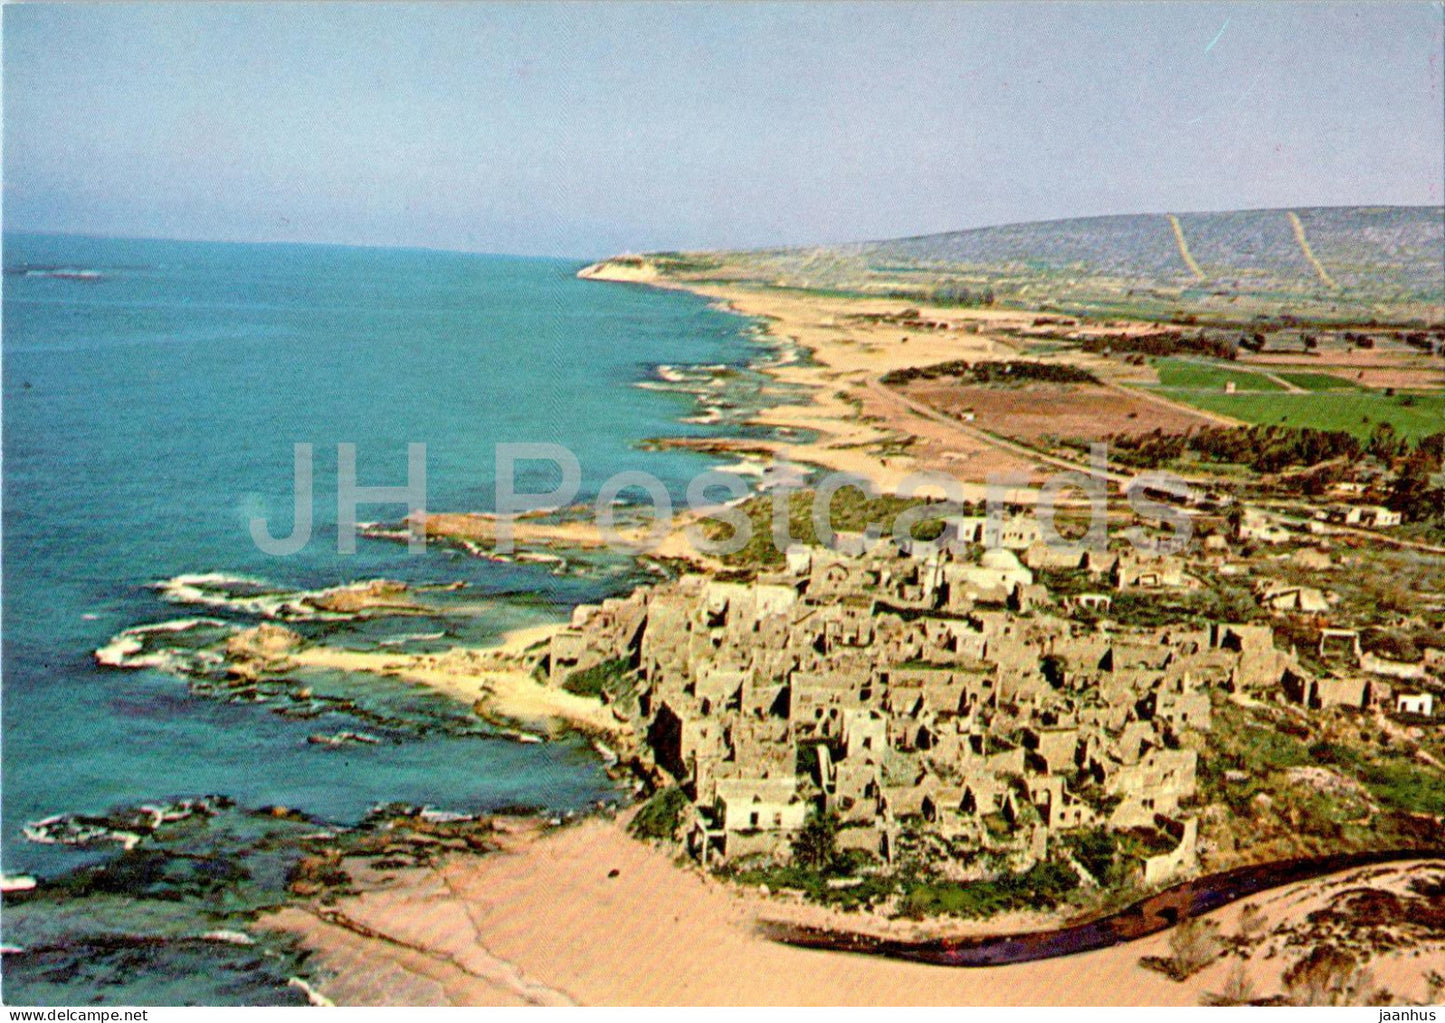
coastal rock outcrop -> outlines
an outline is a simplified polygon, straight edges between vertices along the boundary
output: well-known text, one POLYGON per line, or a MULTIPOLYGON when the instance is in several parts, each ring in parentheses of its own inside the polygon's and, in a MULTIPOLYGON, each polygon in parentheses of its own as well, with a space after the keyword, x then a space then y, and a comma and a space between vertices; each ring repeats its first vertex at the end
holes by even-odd
POLYGON ((242 631, 229 638, 226 643, 227 658, 234 661, 253 661, 270 662, 283 659, 301 647, 303 641, 301 636, 293 630, 278 625, 265 623, 242 631))

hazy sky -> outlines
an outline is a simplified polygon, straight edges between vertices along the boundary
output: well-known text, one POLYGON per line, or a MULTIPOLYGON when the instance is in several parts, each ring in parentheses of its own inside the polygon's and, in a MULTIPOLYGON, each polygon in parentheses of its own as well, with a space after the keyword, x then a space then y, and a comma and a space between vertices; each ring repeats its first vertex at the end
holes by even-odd
POLYGON ((1442 20, 1440 3, 1370 5, 1044 4, 788 5, 23 5, 4 8, 4 215, 7 228, 171 237, 437 246, 491 252, 592 256, 630 249, 736 247, 880 238, 1026 220, 1109 213, 1342 204, 1439 204, 1442 200, 1442 20))

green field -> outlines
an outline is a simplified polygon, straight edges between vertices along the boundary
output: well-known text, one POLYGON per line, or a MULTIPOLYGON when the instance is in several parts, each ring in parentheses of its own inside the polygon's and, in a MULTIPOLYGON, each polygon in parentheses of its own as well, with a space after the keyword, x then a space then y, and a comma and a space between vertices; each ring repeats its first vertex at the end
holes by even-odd
POLYGON ((1176 401, 1257 424, 1278 424, 1327 430, 1344 430, 1366 438, 1379 424, 1388 422, 1403 436, 1412 439, 1445 431, 1445 392, 1419 392, 1389 396, 1377 391, 1247 394, 1204 393, 1180 390, 1166 393, 1176 401))
POLYGON ((1260 373, 1230 368, 1220 365, 1184 359, 1166 358, 1153 361, 1160 379, 1160 386, 1164 388, 1224 392, 1227 383, 1233 382, 1238 391, 1270 392, 1280 392, 1284 390, 1277 382, 1260 373))
POLYGON ((1325 373, 1306 371, 1278 371, 1275 375, 1293 385, 1308 391, 1347 390, 1362 390, 1361 386, 1346 378, 1325 373))

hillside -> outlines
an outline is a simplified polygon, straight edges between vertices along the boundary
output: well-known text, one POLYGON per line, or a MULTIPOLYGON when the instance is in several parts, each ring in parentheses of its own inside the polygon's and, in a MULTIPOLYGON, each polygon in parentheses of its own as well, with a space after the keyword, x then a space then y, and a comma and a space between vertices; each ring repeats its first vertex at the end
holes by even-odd
POLYGON ((610 262, 613 267, 672 279, 745 281, 790 288, 883 295, 963 305, 993 304, 1099 315, 1184 315, 1233 320, 1284 315, 1335 321, 1438 321, 1445 303, 1445 207, 1334 207, 1206 213, 1111 216, 1020 224, 820 248, 793 248, 739 252, 657 253, 610 262))

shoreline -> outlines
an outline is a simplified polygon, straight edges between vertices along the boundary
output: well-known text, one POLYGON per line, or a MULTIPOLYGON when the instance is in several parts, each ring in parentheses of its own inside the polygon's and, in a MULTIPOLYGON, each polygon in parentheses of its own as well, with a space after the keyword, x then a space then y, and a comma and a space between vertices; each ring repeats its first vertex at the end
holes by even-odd
MULTIPOLYGON (((969 1004, 992 1005, 1089 1004, 1197 1005, 1208 992, 1222 990, 1235 956, 1225 956, 1181 983, 1141 964, 1141 958, 1169 955, 1167 931, 1108 947, 1050 959, 968 969, 797 948, 772 941, 759 929, 764 922, 836 927, 860 922, 857 916, 759 893, 676 863, 669 849, 633 838, 625 832, 626 815, 587 818, 558 829, 509 836, 498 853, 453 856, 432 870, 398 873, 328 908, 295 904, 262 919, 259 925, 289 934, 314 954, 326 977, 318 987, 340 1004, 375 1004, 393 996, 380 977, 400 981, 411 996, 423 989, 430 1004, 969 1004)), ((1439 861, 1406 861, 1379 867, 1359 867, 1271 889, 1252 897, 1276 930, 1250 953, 1245 965, 1264 998, 1278 991, 1278 976, 1296 952, 1288 937, 1312 913, 1365 884, 1403 887, 1439 861)), ((1375 977, 1399 997, 1420 997, 1429 960, 1402 949, 1371 957, 1375 977)), ((1020 916, 982 921, 879 921, 891 935, 1000 933, 1029 922, 1020 916)), ((1239 929, 1240 902, 1204 914, 1229 935, 1239 929)))
POLYGON ((285 664, 292 668, 315 668, 389 677, 420 685, 473 707, 484 717, 550 732, 556 722, 589 734, 599 734, 614 738, 630 738, 630 732, 602 702, 540 682, 517 661, 532 649, 566 627, 566 623, 547 623, 505 631, 494 646, 456 647, 438 654, 409 654, 347 650, 323 644, 311 644, 285 654, 285 664))
POLYGON ((961 483, 965 500, 984 501, 989 476, 1022 475, 1028 482, 1010 485, 1005 500, 1031 505, 1048 473, 1062 468, 1046 455, 939 414, 927 414, 877 382, 888 371, 955 360, 997 361, 1019 356, 1016 346, 991 332, 1029 327, 1034 314, 1012 310, 940 307, 888 298, 858 298, 776 290, 757 285, 683 282, 661 277, 650 267, 633 270, 603 261, 579 270, 579 279, 688 292, 708 300, 717 307, 757 321, 763 333, 808 352, 808 361, 775 364, 754 360, 754 370, 804 393, 807 399, 768 406, 749 419, 749 425, 814 434, 814 440, 718 438, 715 446, 733 443, 773 457, 868 479, 879 493, 896 494, 904 480, 919 471, 944 472, 961 483), (880 319, 906 305, 918 311, 911 323, 949 323, 949 329, 919 328, 880 319))

